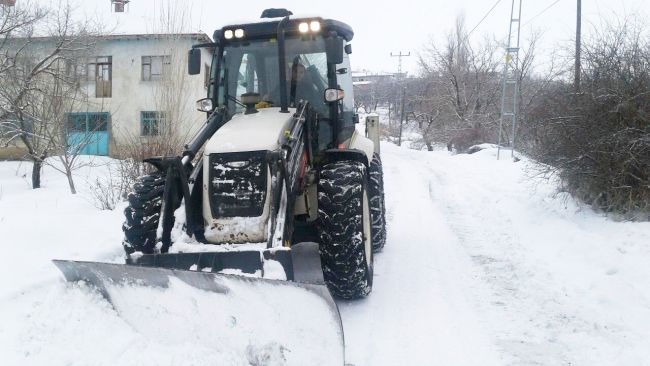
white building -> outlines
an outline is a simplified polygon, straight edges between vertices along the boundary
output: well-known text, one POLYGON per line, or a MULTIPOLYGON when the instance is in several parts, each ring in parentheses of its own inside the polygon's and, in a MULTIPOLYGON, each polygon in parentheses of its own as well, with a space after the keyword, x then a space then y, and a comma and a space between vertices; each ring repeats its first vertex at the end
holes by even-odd
MULTIPOLYGON (((209 37, 202 33, 182 34, 148 34, 103 36, 92 38, 92 46, 83 56, 67 62, 65 74, 78 80, 79 100, 65 117, 67 124, 65 128, 68 146, 82 146, 81 154, 120 156, 130 146, 173 137, 179 148, 190 139, 206 119, 205 113, 196 110, 195 101, 206 97, 212 49, 202 47, 202 59, 204 66, 199 75, 187 75, 187 55, 192 45, 211 42, 209 37)), ((47 49, 53 40, 46 37, 33 39, 31 43, 36 50, 47 49)), ((20 141, 15 140, 14 151, 4 156, 22 157, 20 141)))
POLYGON ((205 65, 200 75, 187 75, 187 53, 193 44, 210 42, 209 36, 201 33, 186 34, 155 34, 121 35, 102 37, 96 42, 92 56, 82 65, 75 65, 87 98, 87 103, 69 118, 69 143, 90 132, 96 136, 84 141, 92 141, 81 152, 88 154, 120 156, 120 150, 124 145, 147 141, 162 133, 163 128, 172 128, 176 136, 188 140, 205 121, 205 113, 195 110, 195 101, 206 97, 208 75, 211 58, 210 49, 204 48, 202 58, 205 65))
POLYGON ((371 83, 376 83, 387 82, 395 79, 400 76, 396 73, 381 72, 375 73, 363 70, 364 71, 352 71, 352 78, 354 83, 360 83, 357 85, 363 85, 371 83))

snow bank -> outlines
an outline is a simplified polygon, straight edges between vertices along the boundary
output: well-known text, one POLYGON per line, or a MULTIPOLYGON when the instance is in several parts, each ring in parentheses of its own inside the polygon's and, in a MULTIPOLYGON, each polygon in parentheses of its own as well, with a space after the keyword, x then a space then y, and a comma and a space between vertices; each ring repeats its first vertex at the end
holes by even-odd
MULTIPOLYGON (((112 304, 82 283, 67 284, 50 261, 55 258, 113 262, 122 262, 121 229, 123 204, 114 211, 97 210, 84 184, 104 175, 111 161, 107 159, 101 164, 76 171, 79 195, 69 194, 65 176, 46 167, 43 174, 43 189, 31 190, 28 183, 30 164, 14 162, 0 162, 0 249, 6 259, 0 269, 0 352, 6 365, 209 365, 288 365, 342 363, 337 335, 338 327, 326 305, 318 296, 287 286, 242 286, 232 282, 228 294, 208 293, 174 280, 170 289, 117 286, 108 288, 112 304)), ((269 276, 280 277, 272 263, 268 263, 269 276)))
MULTIPOLYGON (((374 292, 365 300, 339 303, 346 336, 346 363, 357 365, 646 365, 650 359, 650 265, 650 223, 618 222, 589 209, 558 190, 557 182, 534 177, 537 165, 522 156, 520 162, 496 161, 496 150, 488 147, 471 155, 418 151, 383 143, 382 150, 385 175, 388 230, 387 246, 375 258, 374 292)), ((4 364, 66 365, 71 364, 241 364, 245 365, 290 364, 293 356, 314 352, 313 365, 332 360, 320 352, 324 338, 319 331, 289 331, 289 335, 302 340, 296 349, 295 339, 280 344, 270 335, 286 323, 278 314, 288 314, 306 322, 323 312, 303 299, 288 307, 271 302, 257 311, 246 296, 260 296, 259 290, 239 298, 244 313, 263 315, 269 326, 259 332, 234 332, 242 324, 219 312, 220 297, 176 283, 171 290, 124 288, 114 289, 115 307, 82 284, 66 284, 49 260, 55 258, 120 261, 122 207, 110 212, 97 210, 80 182, 104 174, 101 166, 78 170, 80 195, 69 195, 65 177, 46 167, 42 190, 29 190, 29 166, 3 161, 0 165, 0 249, 6 259, 0 267, 0 348, 4 364), (221 335, 231 335, 236 346, 224 350, 221 335)), ((186 238, 174 250, 197 250, 196 245, 186 238)), ((273 263, 269 263, 268 273, 274 274, 273 263)), ((285 299, 292 299, 292 294, 280 294, 285 299)))
POLYGON ((447 223, 472 261, 485 293, 477 297, 477 305, 503 354, 514 364, 633 365, 647 364, 650 359, 650 290, 646 283, 650 275, 650 223, 617 222, 577 202, 564 192, 559 192, 557 180, 544 180, 537 175, 542 167, 524 157, 516 164, 508 160, 496 161, 496 149, 488 148, 471 155, 450 156, 445 152, 411 156, 423 160, 428 175, 432 199, 439 205, 447 223))

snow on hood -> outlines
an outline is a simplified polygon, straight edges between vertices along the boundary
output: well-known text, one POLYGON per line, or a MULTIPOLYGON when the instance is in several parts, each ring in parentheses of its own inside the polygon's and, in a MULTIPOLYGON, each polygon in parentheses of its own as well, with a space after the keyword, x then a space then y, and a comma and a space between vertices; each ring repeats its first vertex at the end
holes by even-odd
POLYGON ((278 146, 278 140, 282 132, 290 124, 295 109, 289 109, 290 113, 279 113, 280 108, 267 108, 263 109, 259 109, 258 113, 250 114, 237 114, 228 122, 216 132, 207 144, 205 150, 205 154, 245 151, 270 150, 275 150, 278 146))

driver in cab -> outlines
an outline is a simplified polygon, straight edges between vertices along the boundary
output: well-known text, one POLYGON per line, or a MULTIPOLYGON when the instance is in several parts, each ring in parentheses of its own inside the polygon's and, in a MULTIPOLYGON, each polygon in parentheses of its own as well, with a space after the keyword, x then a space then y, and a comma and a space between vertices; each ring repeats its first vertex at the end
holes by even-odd
MULTIPOLYGON (((305 100, 311 103, 318 103, 319 99, 322 99, 316 91, 310 76, 306 71, 306 67, 299 62, 296 62, 291 65, 287 65, 286 79, 287 91, 287 99, 289 106, 296 107, 301 100, 305 100)), ((278 83, 273 90, 262 97, 262 102, 258 103, 257 108, 263 108, 280 105, 280 85, 278 83)))

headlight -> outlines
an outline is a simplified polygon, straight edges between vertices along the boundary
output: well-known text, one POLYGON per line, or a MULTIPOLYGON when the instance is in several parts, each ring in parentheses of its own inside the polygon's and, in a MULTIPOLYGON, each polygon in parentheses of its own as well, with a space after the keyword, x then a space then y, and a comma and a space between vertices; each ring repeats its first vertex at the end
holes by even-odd
POLYGON ((232 39, 233 37, 233 31, 231 30, 226 30, 224 33, 224 38, 227 39, 232 39))
POLYGON ((242 29, 236 29, 234 32, 234 36, 237 38, 241 38, 244 37, 244 30, 242 29))
POLYGON ((340 89, 329 88, 327 89, 326 89, 324 94, 324 98, 326 102, 335 102, 344 98, 344 91, 340 89))
POLYGON ((312 32, 316 32, 320 31, 321 27, 321 25, 319 21, 311 21, 310 25, 310 29, 312 32))
POLYGON ((213 106, 212 101, 210 98, 203 98, 205 99, 201 99, 196 102, 197 110, 204 112, 209 112, 213 110, 213 106))
POLYGON ((309 29, 309 27, 308 23, 304 22, 299 24, 299 29, 300 33, 307 33, 309 29))

